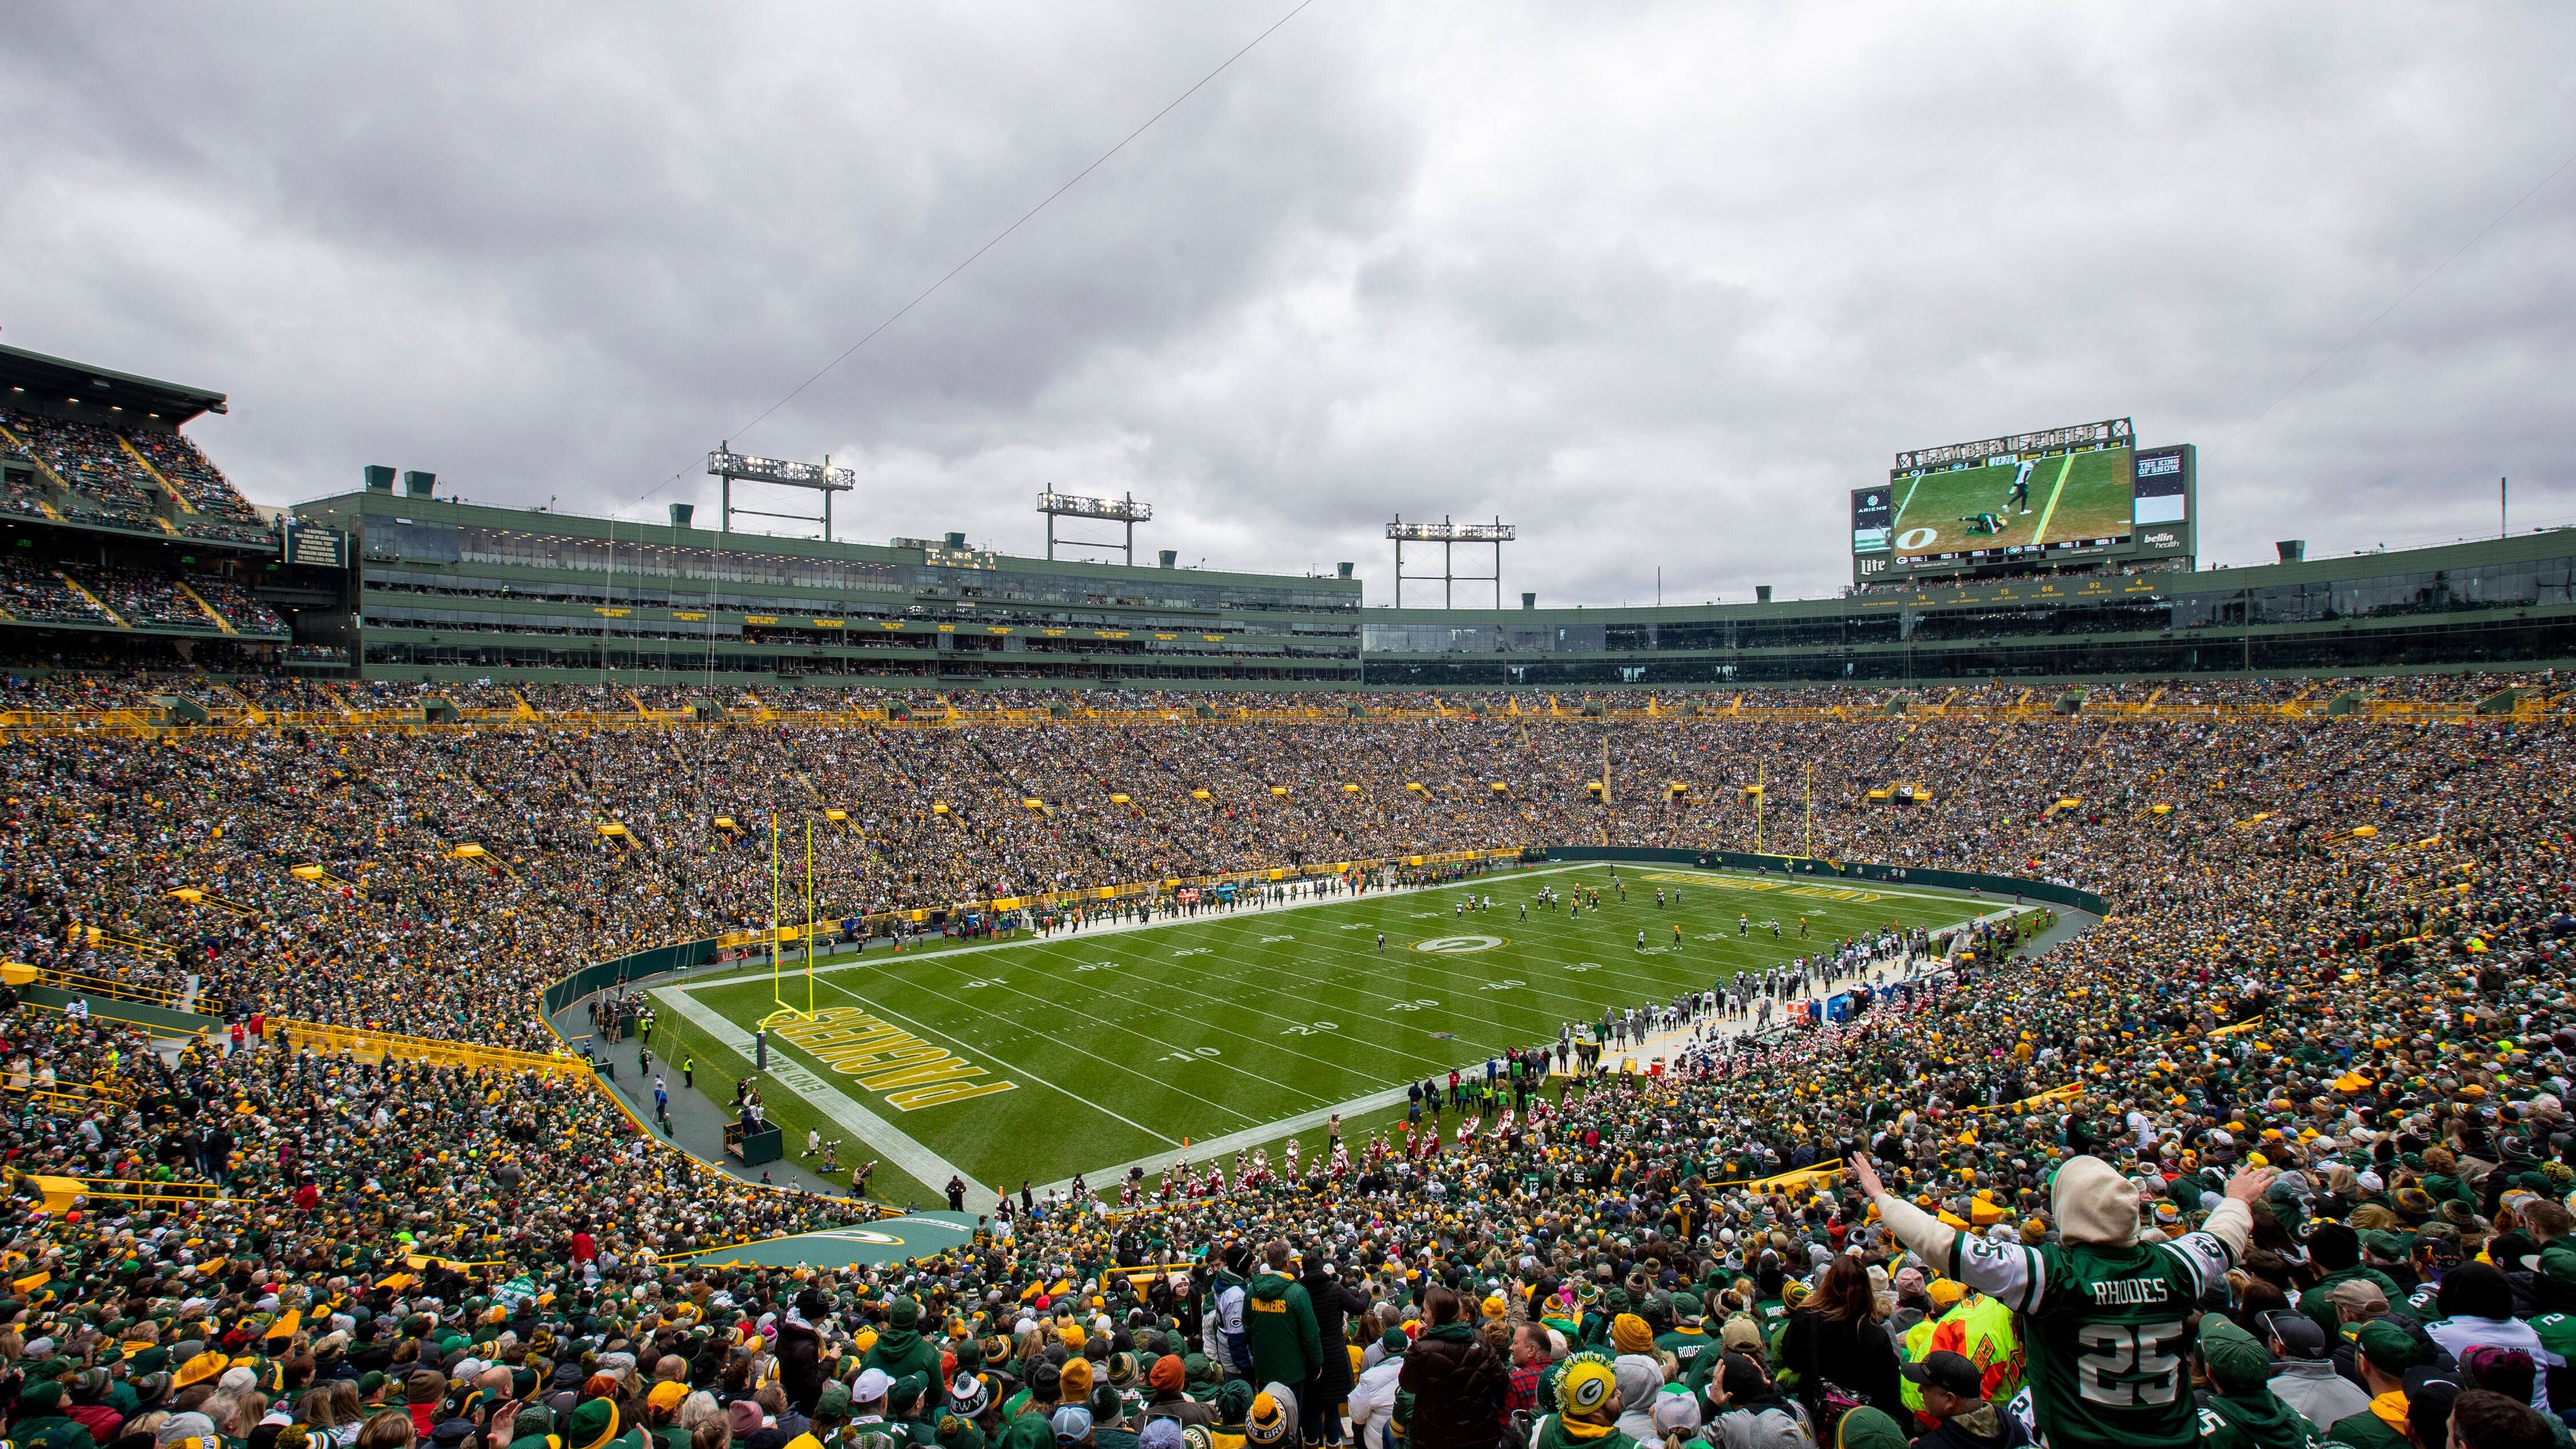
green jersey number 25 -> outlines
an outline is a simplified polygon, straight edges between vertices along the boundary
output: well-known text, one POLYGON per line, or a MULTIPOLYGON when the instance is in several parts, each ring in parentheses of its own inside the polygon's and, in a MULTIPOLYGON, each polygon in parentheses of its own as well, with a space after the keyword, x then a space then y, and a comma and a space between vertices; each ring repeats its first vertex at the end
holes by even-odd
POLYGON ((2075 1361, 2080 1397, 2087 1403, 2110 1407, 2163 1406, 2174 1402, 2181 1390, 2181 1351, 2186 1339, 2182 1321, 2161 1321, 2134 1325, 2115 1322, 2085 1323, 2076 1328, 2074 1337, 2082 1350, 2075 1361))

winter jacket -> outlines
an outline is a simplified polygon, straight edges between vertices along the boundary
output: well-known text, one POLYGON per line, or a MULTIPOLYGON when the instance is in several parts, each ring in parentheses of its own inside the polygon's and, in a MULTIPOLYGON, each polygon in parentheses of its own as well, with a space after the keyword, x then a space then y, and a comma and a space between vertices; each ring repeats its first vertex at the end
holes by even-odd
POLYGON ((2473 1347, 2488 1346, 2521 1351, 2543 1370, 2534 1379, 2533 1397, 2530 1406, 2545 1416, 2554 1415, 2547 1384, 2546 1368, 2566 1366, 2564 1358, 2548 1349, 2530 1324, 2518 1319, 2492 1319, 2462 1315, 2426 1324, 2426 1331, 2455 1361, 2473 1347))
POLYGON ((1505 1364, 1469 1325, 1453 1323, 1426 1330, 1403 1357, 1397 1387, 1413 1397, 1410 1412, 1401 1422, 1408 1449, 1492 1449, 1500 1430, 1500 1409, 1510 1384, 1505 1364))
POLYGON ((1703 1438, 1723 1449, 1803 1449, 1816 1443, 1814 1433, 1804 1407, 1789 1399, 1767 1396, 1757 1402, 1738 1401, 1716 1415, 1703 1432, 1703 1438))
POLYGON ((890 1327, 882 1332, 863 1359, 863 1367, 880 1368, 891 1378, 898 1380, 910 1374, 921 1375, 927 1382, 924 1412, 934 1412, 945 1403, 945 1386, 942 1382, 943 1355, 940 1349, 923 1338, 917 1330, 890 1327))
POLYGON ((1327 1270, 1309 1271, 1301 1280, 1318 1332, 1323 1365, 1307 1394, 1327 1409, 1346 1398, 1354 1382, 1345 1329, 1348 1315, 1367 1311, 1368 1303, 1327 1270))
POLYGON ((2032 1443, 2031 1436, 2018 1417, 1989 1402, 1969 1414, 1947 1420, 1915 1441, 1914 1449, 2019 1449, 2032 1443))
POLYGON ((1245 1334, 1244 1310, 1248 1284, 1232 1271, 1218 1270, 1210 1285, 1207 1308, 1202 1320, 1201 1349, 1209 1359, 1233 1375, 1250 1377, 1252 1360, 1245 1334))
POLYGON ((1298 1388, 1314 1378, 1325 1364, 1317 1317, 1305 1287, 1278 1273, 1263 1273, 1250 1282, 1243 1307, 1244 1336, 1251 1354, 1251 1378, 1258 1383, 1276 1382, 1298 1388))
POLYGON ((1388 1449, 1387 1431, 1395 1410, 1399 1376, 1404 1362, 1402 1355, 1383 1358, 1360 1375, 1345 1399, 1354 1443, 1362 1449, 1388 1449))
POLYGON ((792 1407, 805 1415, 813 1412, 821 1386, 819 1333, 801 1318, 792 1315, 780 1321, 777 1349, 781 1385, 792 1407))
POLYGON ((2377 1284, 2392 1303, 2402 1302, 2407 1294, 2386 1274, 2368 1266, 2357 1265, 2327 1273, 2314 1286, 2301 1291, 2298 1308, 2321 1328, 2330 1344, 2341 1340, 2341 1324, 2338 1311, 2330 1296, 2334 1288, 2347 1281, 2359 1280, 2377 1284))
POLYGON ((2340 1376, 2327 1361, 2290 1360, 2268 1384, 2271 1392, 2312 1424, 2328 1426, 2368 1409, 2369 1395, 2340 1376))
POLYGON ((78 1421, 59 1413, 33 1415, 20 1420, 12 1427, 10 1437, 16 1444, 53 1449, 96 1449, 96 1444, 89 1430, 78 1421))

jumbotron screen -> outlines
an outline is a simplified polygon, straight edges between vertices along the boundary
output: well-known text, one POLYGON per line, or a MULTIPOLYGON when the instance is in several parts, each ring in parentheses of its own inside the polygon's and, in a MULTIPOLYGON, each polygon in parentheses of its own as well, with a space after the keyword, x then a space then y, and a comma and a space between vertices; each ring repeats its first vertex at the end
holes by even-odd
POLYGON ((1863 583, 1895 577, 2034 571, 2112 559, 2189 554, 2194 460, 2190 445, 2139 451, 2130 419, 2122 418, 1898 454, 1886 486, 1853 490, 1852 539, 1855 579, 1863 583))

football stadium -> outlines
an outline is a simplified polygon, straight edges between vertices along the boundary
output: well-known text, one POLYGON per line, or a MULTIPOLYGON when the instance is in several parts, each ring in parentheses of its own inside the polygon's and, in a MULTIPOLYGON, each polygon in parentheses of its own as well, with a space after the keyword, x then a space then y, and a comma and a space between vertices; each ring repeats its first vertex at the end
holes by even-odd
MULTIPOLYGON (((1763 527, 1762 550, 1822 557, 1835 586, 1696 603, 1506 600, 1507 524, 1328 519, 1396 549, 1394 597, 1353 560, 1294 567, 1247 528, 1186 567, 1147 503, 1028 476, 1043 519, 1008 546, 892 532, 964 500, 826 455, 766 457, 713 430, 677 480, 459 479, 400 464, 420 425, 349 404, 286 420, 310 477, 224 430, 296 408, 177 364, 211 343, 262 369, 280 333, 114 316, 0 346, 0 1007, 8 1449, 2099 1449, 2543 1449, 2576 1422, 2576 526, 2322 555, 2293 539, 2221 568, 2212 524, 2264 486, 2246 448, 2157 439, 2123 418, 1886 456, 1825 486, 1812 538, 1763 527)), ((425 383, 405 407, 472 409, 425 383)))

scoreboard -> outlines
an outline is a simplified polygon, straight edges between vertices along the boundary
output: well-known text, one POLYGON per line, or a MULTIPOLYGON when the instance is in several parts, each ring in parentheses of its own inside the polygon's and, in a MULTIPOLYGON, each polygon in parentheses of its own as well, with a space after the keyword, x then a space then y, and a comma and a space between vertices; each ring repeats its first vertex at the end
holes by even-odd
POLYGON ((1897 453, 1886 484, 1854 489, 1850 496, 1850 535, 1855 583, 1867 585, 1899 580, 1995 576, 2103 568, 2144 561, 2188 566, 2196 548, 2196 448, 2188 444, 2139 449, 2130 418, 2117 418, 1897 453))

